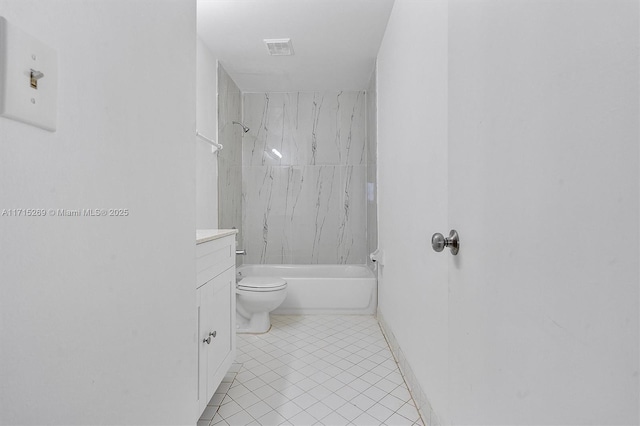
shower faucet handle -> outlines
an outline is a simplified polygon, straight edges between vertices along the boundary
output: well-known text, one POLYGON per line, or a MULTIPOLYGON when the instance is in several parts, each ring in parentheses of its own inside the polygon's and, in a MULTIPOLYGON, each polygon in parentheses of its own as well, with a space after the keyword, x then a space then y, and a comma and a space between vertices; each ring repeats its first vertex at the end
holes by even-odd
POLYGON ((241 250, 236 250, 236 255, 244 255, 248 254, 245 252, 247 251, 243 249, 241 250))
POLYGON ((434 251, 439 252, 443 251, 445 247, 449 247, 453 255, 457 255, 459 251, 460 245, 459 237, 457 231, 452 229, 449 234, 449 238, 445 238, 442 234, 438 233, 433 234, 431 242, 432 242, 432 247, 434 251))

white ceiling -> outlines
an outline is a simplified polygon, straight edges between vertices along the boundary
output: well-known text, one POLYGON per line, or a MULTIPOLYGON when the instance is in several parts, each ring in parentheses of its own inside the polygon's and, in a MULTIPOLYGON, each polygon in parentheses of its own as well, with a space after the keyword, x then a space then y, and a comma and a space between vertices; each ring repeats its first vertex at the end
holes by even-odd
POLYGON ((288 91, 361 90, 365 88, 373 70, 377 54, 393 4, 393 0, 198 0, 197 24, 199 36, 223 65, 243 92, 288 91), (267 38, 291 38, 295 56, 270 56, 263 41, 267 38))

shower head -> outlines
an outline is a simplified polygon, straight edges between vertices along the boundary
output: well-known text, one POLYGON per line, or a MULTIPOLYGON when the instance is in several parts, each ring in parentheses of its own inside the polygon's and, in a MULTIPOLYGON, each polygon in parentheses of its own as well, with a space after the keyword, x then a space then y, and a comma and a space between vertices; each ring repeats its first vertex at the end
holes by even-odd
POLYGON ((243 130, 244 133, 247 133, 250 129, 246 126, 239 122, 235 121, 231 122, 234 124, 237 124, 241 126, 243 130))

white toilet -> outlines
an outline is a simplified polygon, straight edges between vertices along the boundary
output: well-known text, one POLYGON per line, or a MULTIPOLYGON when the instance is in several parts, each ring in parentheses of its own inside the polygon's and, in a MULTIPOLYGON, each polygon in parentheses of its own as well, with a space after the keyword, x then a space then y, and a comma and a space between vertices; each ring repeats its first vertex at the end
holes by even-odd
POLYGON ((277 277, 265 277, 252 276, 241 279, 237 282, 236 291, 236 321, 238 333, 265 333, 271 328, 270 316, 270 312, 277 308, 285 299, 286 295, 287 284, 285 280, 277 277))

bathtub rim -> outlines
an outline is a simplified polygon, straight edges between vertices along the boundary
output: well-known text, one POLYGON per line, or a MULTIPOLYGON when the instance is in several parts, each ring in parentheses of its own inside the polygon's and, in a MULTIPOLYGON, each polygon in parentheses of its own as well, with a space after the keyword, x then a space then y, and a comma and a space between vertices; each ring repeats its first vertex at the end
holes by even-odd
MULTIPOLYGON (((261 272, 283 270, 290 274, 295 271, 300 273, 286 276, 275 273, 264 275, 279 277, 287 280, 288 299, 279 307, 271 313, 275 315, 314 315, 318 314, 331 315, 376 315, 378 296, 377 274, 366 264, 333 265, 329 264, 244 264, 237 268, 239 273, 252 271, 261 272), (328 277, 315 274, 304 273, 305 269, 318 271, 327 270, 335 271, 355 269, 361 272, 360 276, 342 276, 328 277), (345 281, 351 281, 354 286, 347 288, 345 293, 345 281), (312 291, 305 291, 304 287, 312 284, 312 291), (340 294, 340 298, 336 299, 336 294, 340 294), (301 304, 292 303, 292 299, 299 303, 301 304), (335 300, 339 300, 337 305, 335 300)), ((242 276, 259 275, 263 274, 246 274, 242 276)))

